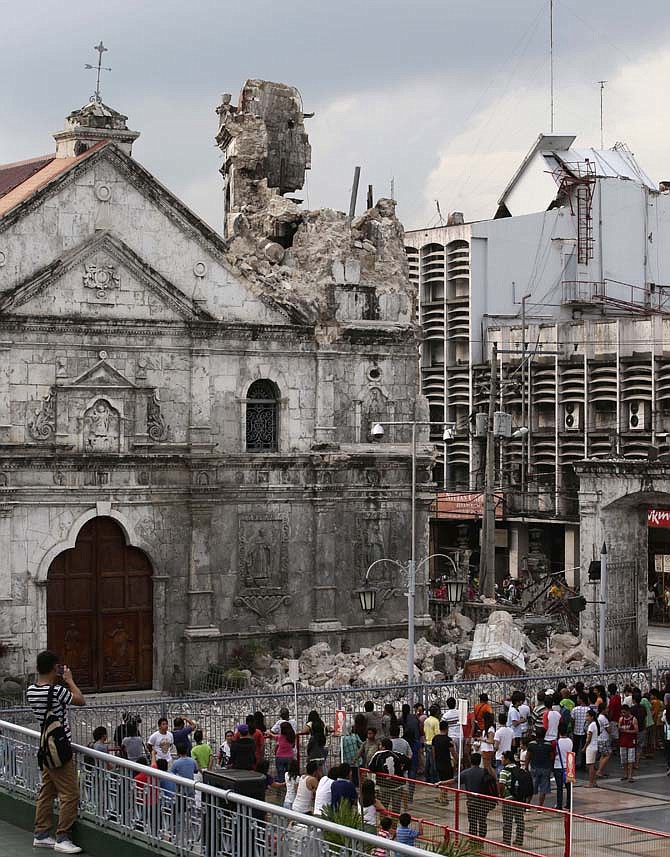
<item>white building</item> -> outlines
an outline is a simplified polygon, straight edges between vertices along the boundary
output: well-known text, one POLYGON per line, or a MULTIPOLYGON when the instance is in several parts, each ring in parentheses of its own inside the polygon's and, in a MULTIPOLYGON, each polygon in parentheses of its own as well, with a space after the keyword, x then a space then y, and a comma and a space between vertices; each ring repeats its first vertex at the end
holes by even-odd
MULTIPOLYGON (((439 480, 448 492, 481 491, 483 480, 483 441, 475 435, 475 414, 487 409, 489 366, 492 342, 499 345, 500 409, 512 413, 514 426, 528 425, 528 437, 503 442, 497 462, 496 480, 505 497, 505 512, 500 524, 498 574, 542 561, 542 552, 553 571, 579 564, 574 463, 587 457, 646 457, 649 445, 670 430, 670 198, 667 184, 652 182, 623 143, 605 151, 574 147, 575 136, 541 135, 503 192, 494 219, 470 223, 453 214, 447 226, 406 232, 406 243, 411 275, 419 287, 421 321, 424 333, 421 360, 422 382, 431 407, 431 418, 455 423, 455 438, 441 448, 439 480)), ((477 497, 455 500, 447 494, 441 497, 440 523, 434 529, 434 547, 478 547, 477 497)))

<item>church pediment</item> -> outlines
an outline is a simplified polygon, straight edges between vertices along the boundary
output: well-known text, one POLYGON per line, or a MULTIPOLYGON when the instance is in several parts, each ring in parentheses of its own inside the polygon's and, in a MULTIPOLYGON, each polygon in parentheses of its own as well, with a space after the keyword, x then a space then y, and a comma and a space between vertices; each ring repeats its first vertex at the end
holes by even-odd
POLYGON ((35 316, 88 317, 125 320, 184 321, 210 319, 209 315, 144 261, 122 241, 106 232, 100 232, 70 251, 0 298, 0 314, 35 316))
POLYGON ((101 352, 101 359, 92 367, 73 380, 59 385, 59 386, 84 389, 116 388, 135 389, 136 385, 128 379, 118 370, 108 363, 105 352, 101 352))

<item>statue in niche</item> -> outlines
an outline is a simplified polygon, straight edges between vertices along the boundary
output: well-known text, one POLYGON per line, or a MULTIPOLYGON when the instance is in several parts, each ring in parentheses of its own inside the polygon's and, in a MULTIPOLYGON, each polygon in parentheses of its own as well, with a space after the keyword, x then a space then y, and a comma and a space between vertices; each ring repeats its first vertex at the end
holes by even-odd
POLYGON ((99 399, 84 413, 84 452, 103 452, 118 451, 120 436, 120 423, 119 414, 103 399, 99 399))
POLYGON ((272 544, 272 535, 262 525, 250 537, 246 544, 244 560, 244 573, 245 585, 266 588, 279 585, 276 573, 276 557, 272 544))
MULTIPOLYGON (((373 563, 384 557, 384 540, 381 528, 381 521, 374 519, 370 519, 367 523, 367 528, 363 533, 363 551, 366 569, 370 567, 373 563)), ((384 568, 380 563, 378 574, 382 574, 384 568)))

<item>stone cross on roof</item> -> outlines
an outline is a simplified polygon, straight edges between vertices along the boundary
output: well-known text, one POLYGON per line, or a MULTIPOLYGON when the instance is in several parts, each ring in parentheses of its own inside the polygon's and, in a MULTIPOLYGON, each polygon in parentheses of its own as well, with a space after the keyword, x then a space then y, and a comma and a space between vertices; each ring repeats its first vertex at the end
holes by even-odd
POLYGON ((91 98, 92 101, 101 102, 100 85, 100 79, 101 71, 104 70, 111 72, 111 67, 105 67, 101 66, 103 53, 108 51, 101 40, 99 44, 93 48, 99 54, 97 66, 94 66, 90 64, 85 64, 85 69, 97 70, 96 89, 94 94, 91 98))

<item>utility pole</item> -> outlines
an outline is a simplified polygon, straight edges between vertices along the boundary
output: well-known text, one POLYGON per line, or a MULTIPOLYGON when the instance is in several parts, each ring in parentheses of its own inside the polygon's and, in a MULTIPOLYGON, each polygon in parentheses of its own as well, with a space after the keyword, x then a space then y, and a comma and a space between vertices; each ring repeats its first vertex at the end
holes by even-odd
POLYGON ((599 668, 602 673, 606 668, 606 633, 607 611, 607 551, 605 542, 603 542, 600 558, 601 569, 600 586, 599 613, 599 668))
POLYGON ((553 6, 553 0, 550 0, 549 6, 550 50, 550 130, 553 135, 554 129, 554 58, 553 54, 554 44, 554 30, 553 25, 554 21, 553 6))
MULTIPOLYGON (((521 324, 522 345, 521 384, 522 385, 521 398, 521 425, 526 427, 526 398, 527 378, 526 355, 526 300, 532 295, 528 294, 522 297, 521 304, 521 324)), ((527 435, 523 435, 521 439, 521 490, 525 495, 526 487, 527 465, 528 456, 527 435)), ((527 411, 530 413, 530 406, 527 411)))
POLYGON ((490 369, 490 385, 486 443, 485 492, 484 512, 482 522, 482 541, 480 555, 480 589, 484 597, 495 598, 495 500, 494 491, 495 469, 495 438, 493 430, 494 416, 496 407, 498 350, 497 343, 493 342, 490 369))
POLYGON ((607 81, 605 80, 598 81, 600 88, 600 149, 603 150, 604 148, 604 88, 607 81))

